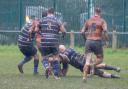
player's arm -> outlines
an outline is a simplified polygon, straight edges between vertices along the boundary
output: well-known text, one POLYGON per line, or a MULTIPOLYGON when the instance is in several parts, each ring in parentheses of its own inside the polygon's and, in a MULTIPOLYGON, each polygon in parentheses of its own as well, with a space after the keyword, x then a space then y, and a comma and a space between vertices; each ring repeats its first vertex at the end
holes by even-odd
POLYGON ((60 53, 59 55, 60 61, 64 63, 64 62, 67 63, 69 62, 69 58, 64 54, 60 53))
POLYGON ((32 25, 29 30, 29 38, 31 41, 31 35, 33 32, 36 33, 39 31, 38 25, 39 27, 39 21, 37 20, 33 20, 32 23, 32 25))
POLYGON ((36 22, 32 21, 32 25, 29 30, 29 40, 31 40, 32 36, 31 36, 33 31, 35 30, 35 23, 36 22))
POLYGON ((86 30, 87 32, 88 24, 87 26, 88 22, 87 20, 84 24, 84 25, 81 30, 82 31, 80 32, 85 34, 86 30))
POLYGON ((66 75, 68 71, 68 67, 69 69, 68 63, 62 63, 62 67, 61 72, 63 76, 67 76, 66 75))
POLYGON ((40 32, 40 21, 38 21, 40 20, 36 21, 35 25, 35 29, 33 30, 36 32, 40 32))
POLYGON ((64 24, 60 24, 60 31, 63 33, 67 32, 66 31, 65 26, 64 28, 64 24))
POLYGON ((62 37, 63 39, 66 35, 66 30, 63 23, 62 25, 61 23, 60 28, 61 33, 62 31, 62 37))
POLYGON ((62 38, 64 38, 66 34, 65 23, 63 23, 59 20, 58 19, 59 31, 60 32, 62 32, 62 38))
POLYGON ((85 33, 86 34, 85 32, 87 31, 87 22, 89 21, 86 21, 82 29, 81 30, 81 34, 84 39, 85 41, 86 39, 85 33))
POLYGON ((64 54, 60 53, 59 56, 61 64, 62 62, 62 67, 61 72, 62 76, 66 76, 66 75, 68 71, 68 65, 69 61, 68 57, 64 54))
POLYGON ((102 36, 103 34, 103 39, 107 41, 109 40, 108 32, 107 28, 107 24, 105 20, 103 20, 103 26, 102 24, 103 31, 102 36))

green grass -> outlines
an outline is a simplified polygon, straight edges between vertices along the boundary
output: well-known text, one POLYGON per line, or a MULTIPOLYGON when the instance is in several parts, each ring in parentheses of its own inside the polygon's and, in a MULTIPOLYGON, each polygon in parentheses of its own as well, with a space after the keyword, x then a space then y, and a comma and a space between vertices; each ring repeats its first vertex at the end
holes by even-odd
MULTIPOLYGON (((88 79, 87 83, 83 83, 82 80, 82 73, 78 70, 77 70, 72 67, 70 67, 67 77, 62 77, 61 80, 55 80, 52 76, 48 79, 44 79, 46 78, 43 76, 42 77, 43 71, 41 62, 39 65, 39 75, 35 76, 33 74, 33 61, 31 61, 27 64, 24 67, 24 71, 25 73, 23 75, 19 73, 18 68, 17 70, 17 65, 21 60, 23 57, 23 56, 20 52, 17 46, 0 46, 0 89, 128 89, 128 49, 122 50, 124 49, 118 49, 117 51, 113 51, 110 49, 105 49, 104 56, 105 56, 104 61, 106 63, 112 65, 121 67, 122 69, 121 73, 119 73, 121 75, 121 79, 110 79, 100 78, 96 76, 93 77, 88 79)), ((77 51, 82 53, 84 49, 85 48, 75 48, 77 51)), ((109 71, 109 72, 117 74, 116 72, 113 72, 109 71)))

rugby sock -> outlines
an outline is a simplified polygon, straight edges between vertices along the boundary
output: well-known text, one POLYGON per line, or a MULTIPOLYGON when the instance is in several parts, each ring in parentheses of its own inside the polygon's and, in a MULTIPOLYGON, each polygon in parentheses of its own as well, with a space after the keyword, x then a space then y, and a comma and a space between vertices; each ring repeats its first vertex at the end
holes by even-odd
POLYGON ((57 61, 53 61, 52 64, 53 68, 53 72, 55 76, 59 77, 60 71, 60 63, 57 61))
POLYGON ((38 73, 38 67, 39 61, 40 60, 36 59, 34 61, 34 72, 35 74, 38 73))
POLYGON ((62 64, 63 68, 64 69, 68 69, 68 63, 64 63, 62 64))
POLYGON ((112 66, 107 65, 103 68, 106 70, 117 70, 117 68, 112 66))
POLYGON ((30 58, 32 57, 25 57, 24 60, 22 60, 19 64, 19 65, 23 65, 32 59, 30 58))
POLYGON ((108 78, 112 78, 113 75, 108 73, 102 73, 104 74, 100 75, 101 77, 108 78))
POLYGON ((43 66, 45 69, 49 68, 49 62, 47 58, 44 58, 42 61, 43 66))
POLYGON ((111 78, 120 78, 120 76, 112 74, 111 73, 111 78))
POLYGON ((120 76, 108 73, 104 73, 102 76, 105 78, 120 78, 120 76))

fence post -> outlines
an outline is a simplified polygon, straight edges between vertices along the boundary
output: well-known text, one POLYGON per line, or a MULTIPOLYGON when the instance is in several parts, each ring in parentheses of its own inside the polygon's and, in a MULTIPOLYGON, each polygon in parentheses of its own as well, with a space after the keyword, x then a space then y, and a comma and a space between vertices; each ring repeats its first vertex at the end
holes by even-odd
POLYGON ((75 41, 74 31, 71 31, 70 34, 70 48, 74 48, 74 39, 75 41))
POLYGON ((112 48, 114 52, 117 48, 117 32, 114 30, 112 34, 112 48))

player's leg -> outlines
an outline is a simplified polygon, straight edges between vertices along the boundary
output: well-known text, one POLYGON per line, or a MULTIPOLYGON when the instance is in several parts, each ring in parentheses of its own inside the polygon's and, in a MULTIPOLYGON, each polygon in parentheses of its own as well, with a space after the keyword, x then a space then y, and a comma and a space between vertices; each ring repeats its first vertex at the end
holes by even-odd
POLYGON ((50 49, 53 54, 53 59, 52 63, 53 71, 55 79, 61 79, 59 78, 60 74, 60 64, 58 52, 58 48, 56 47, 51 47, 51 49, 50 49))
POLYGON ((83 80, 86 81, 87 79, 87 77, 89 69, 90 64, 92 57, 92 52, 91 48, 93 45, 92 46, 92 41, 91 40, 87 40, 85 44, 85 50, 86 48, 85 53, 86 63, 84 64, 83 73, 83 80))
POLYGON ((25 63, 29 62, 32 58, 30 51, 31 53, 31 49, 27 47, 19 47, 21 52, 22 52, 25 57, 24 58, 18 65, 18 68, 21 73, 23 73, 23 68, 22 68, 25 63))
MULTIPOLYGON (((34 66, 33 73, 36 74, 38 73, 38 70, 39 58, 37 54, 37 49, 33 46, 29 47, 27 47, 26 52, 25 50, 24 55, 28 56, 27 57, 26 59, 27 61, 31 59, 28 58, 33 56, 34 58, 34 66)), ((25 61, 24 59, 23 63, 25 61)))
POLYGON ((34 47, 33 46, 32 53, 32 54, 34 58, 34 67, 33 72, 34 74, 38 74, 38 70, 39 60, 39 55, 37 53, 37 49, 34 47))
POLYGON ((47 56, 44 56, 42 62, 43 66, 45 70, 45 77, 48 78, 49 78, 49 76, 51 72, 50 64, 47 56))
POLYGON ((38 70, 39 60, 39 55, 37 54, 35 55, 34 56, 34 68, 33 72, 34 74, 38 74, 38 70))
POLYGON ((94 65, 97 65, 103 62, 103 55, 104 57, 103 52, 102 41, 100 40, 98 41, 96 41, 95 44, 93 51, 96 56, 96 59, 94 65))
POLYGON ((109 65, 101 63, 101 64, 96 65, 96 68, 101 69, 109 70, 113 70, 117 72, 120 72, 121 69, 118 67, 116 67, 109 65))
POLYGON ((48 78, 49 76, 50 66, 48 54, 49 54, 49 48, 47 47, 41 47, 42 60, 43 61, 41 61, 43 66, 45 70, 45 77, 48 78))
POLYGON ((59 79, 60 73, 60 65, 59 61, 55 60, 51 62, 52 64, 53 71, 55 79, 59 79))
POLYGON ((118 75, 113 74, 99 70, 100 69, 96 69, 95 71, 95 75, 100 76, 98 77, 109 78, 120 78, 120 76, 118 75))
POLYGON ((25 56, 23 60, 18 64, 18 68, 20 72, 20 73, 24 73, 23 70, 23 65, 28 62, 32 59, 32 56, 25 56))
POLYGON ((94 74, 94 70, 96 70, 93 68, 97 67, 95 66, 103 62, 103 52, 102 41, 100 40, 96 41, 92 41, 92 45, 93 44, 91 48, 91 49, 94 53, 96 55, 96 59, 92 62, 94 63, 91 63, 90 70, 91 74, 94 74))
POLYGON ((69 68, 68 63, 64 62, 63 61, 62 66, 61 72, 62 76, 66 76, 68 71, 68 66, 69 68))
POLYGON ((90 63, 91 61, 92 53, 87 53, 86 58, 86 62, 83 69, 83 80, 86 81, 87 79, 87 77, 89 69, 90 63))

